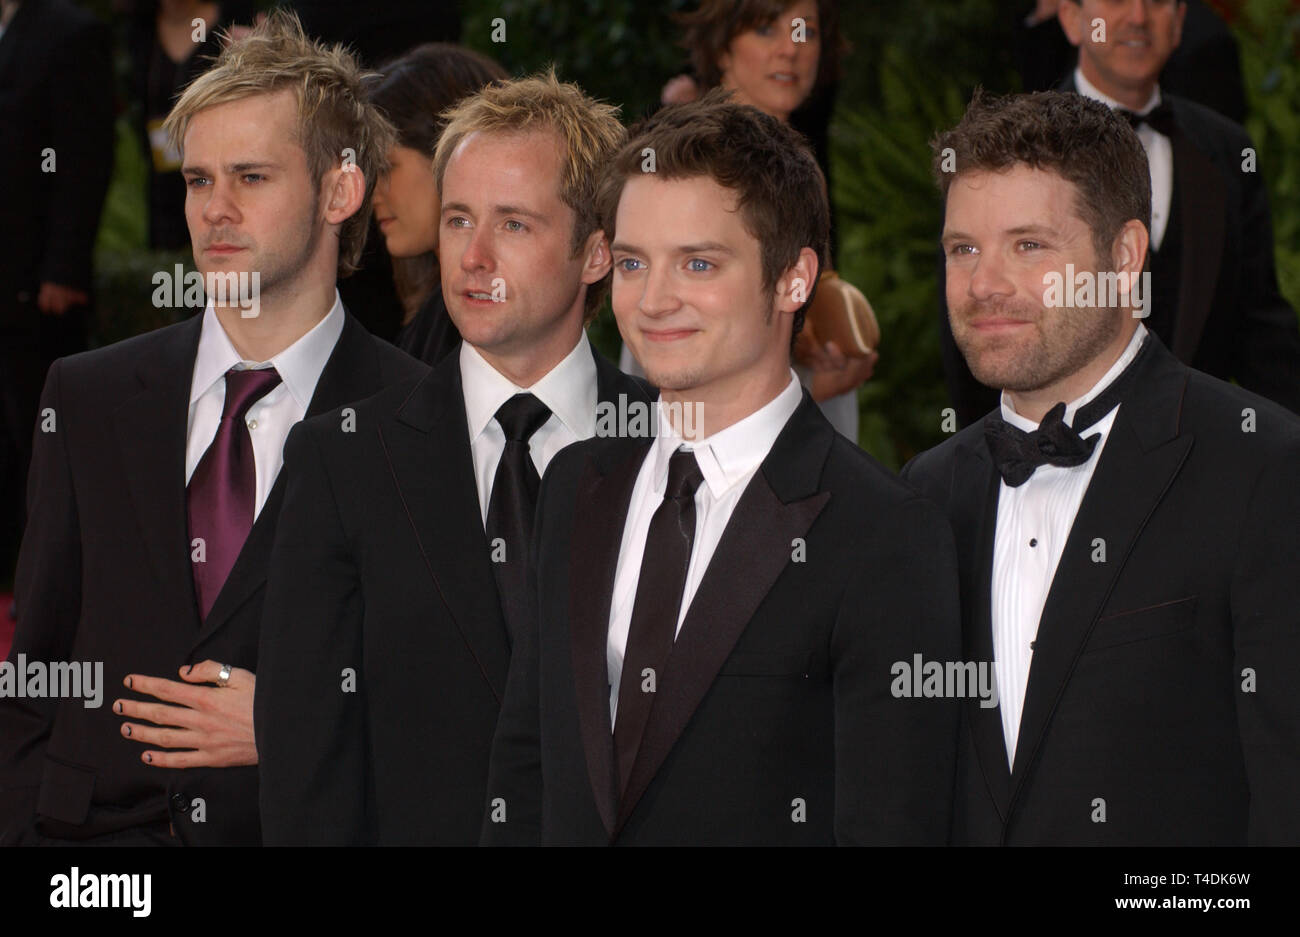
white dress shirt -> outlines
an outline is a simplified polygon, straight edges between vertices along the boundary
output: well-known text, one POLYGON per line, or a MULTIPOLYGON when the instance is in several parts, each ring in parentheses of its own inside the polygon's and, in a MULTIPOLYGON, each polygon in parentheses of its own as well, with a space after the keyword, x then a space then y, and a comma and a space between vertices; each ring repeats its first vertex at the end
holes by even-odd
MULTIPOLYGON (((1171 211, 1173 179, 1173 163, 1172 144, 1168 137, 1154 130, 1149 124, 1143 123, 1136 130, 1147 154, 1151 181, 1151 226, 1150 237, 1152 249, 1158 250, 1163 240, 1171 211)), ((1083 76, 1081 69, 1076 67, 1074 78, 1079 93, 1115 108, 1130 109, 1100 91, 1083 76)), ((1146 115, 1156 108, 1163 100, 1158 85, 1148 103, 1135 113, 1146 115)))
POLYGON ((336 289, 334 303, 328 314, 300 339, 265 363, 242 360, 220 323, 211 304, 205 309, 191 385, 186 456, 186 479, 187 485, 201 458, 214 439, 221 418, 226 388, 224 377, 228 370, 274 366, 283 381, 249 408, 246 418, 254 456, 256 477, 255 519, 264 505, 283 463, 283 445, 292 426, 304 417, 321 374, 343 330, 345 317, 341 300, 336 289))
POLYGON ((616 717, 620 680, 644 551, 652 517, 663 501, 671 455, 681 446, 694 451, 704 480, 695 493, 696 530, 676 626, 678 634, 692 600, 739 499, 802 399, 802 386, 792 370, 788 386, 766 405, 733 425, 700 441, 685 442, 675 431, 661 402, 657 404, 660 432, 646 454, 631 495, 617 563, 607 639, 607 663, 610 686, 611 727, 616 717))
MULTIPOLYGON (((1026 686, 1042 612, 1065 544, 1117 414, 1119 405, 1090 427, 1075 427, 1082 436, 1101 435, 1088 461, 1073 467, 1041 466, 1018 488, 1000 483, 995 533, 991 596, 992 633, 999 704, 1009 765, 1013 765, 1026 686)), ((1064 421, 1072 426, 1076 412, 1103 391, 1136 356, 1148 331, 1140 322, 1131 340, 1113 366, 1086 394, 1067 404, 1064 421)), ((1039 425, 1016 413, 1004 391, 1001 400, 1002 416, 1007 422, 1029 433, 1039 425)))
POLYGON ((472 458, 482 520, 485 526, 495 474, 506 443, 504 432, 495 417, 497 410, 511 397, 520 393, 531 393, 551 410, 551 416, 530 438, 530 454, 540 478, 553 457, 566 446, 594 435, 596 426, 597 374, 593 353, 584 331, 570 353, 530 388, 520 388, 491 366, 470 343, 462 341, 459 356, 462 385, 472 458))

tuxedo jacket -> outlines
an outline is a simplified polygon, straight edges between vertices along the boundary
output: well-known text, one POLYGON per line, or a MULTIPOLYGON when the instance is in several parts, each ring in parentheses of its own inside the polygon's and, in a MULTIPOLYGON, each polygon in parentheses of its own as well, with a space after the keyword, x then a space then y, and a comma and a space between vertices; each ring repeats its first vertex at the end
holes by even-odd
MULTIPOLYGON (((1182 365, 1157 342, 1120 407, 1065 545, 1039 622, 1013 766, 1009 767, 999 709, 964 705, 954 819, 955 842, 977 844, 1221 844, 1300 843, 1300 614, 1293 593, 1300 570, 1300 420, 1278 406, 1182 365)), ((1000 479, 987 448, 981 422, 913 459, 903 475, 943 507, 952 523, 961 562, 965 656, 973 660, 993 660, 990 583, 1000 479)))
POLYGON ((835 431, 807 393, 743 493, 703 576, 661 676, 625 796, 618 797, 611 728, 607 636, 616 567, 632 491, 651 440, 601 437, 567 449, 552 463, 542 483, 535 542, 538 607, 535 626, 519 639, 494 746, 483 839, 488 844, 747 844, 944 843, 948 838, 958 712, 955 700, 895 698, 890 689, 895 662, 955 660, 960 647, 955 547, 943 515, 835 431))
MULTIPOLYGON (((474 844, 478 837, 490 749, 511 653, 474 479, 458 354, 450 354, 425 378, 389 389, 355 406, 354 431, 343 431, 343 414, 331 413, 293 428, 286 446, 287 499, 272 559, 255 700, 255 723, 260 757, 262 822, 267 844, 474 844)), ((599 401, 648 400, 645 389, 593 351, 599 401)))
MULTIPOLYGON (((6 842, 20 841, 33 826, 46 835, 80 839, 170 818, 176 833, 186 843, 256 844, 259 840, 256 767, 160 769, 140 760, 146 747, 121 736, 122 717, 110 711, 116 697, 157 701, 124 688, 127 672, 179 680, 178 668, 210 658, 256 672, 258 637, 267 567, 286 481, 278 477, 206 621, 201 618, 194 591, 187 529, 185 457, 191 381, 203 316, 54 363, 40 405, 53 431, 36 430, 29 496, 30 519, 19 560, 16 589, 19 618, 9 660, 103 662, 103 700, 100 708, 85 708, 81 700, 0 699, 0 825, 6 842), (195 799, 203 800, 202 822, 191 821, 195 799)), ((350 314, 320 377, 307 414, 316 414, 424 370, 424 365, 366 333, 350 314)))
POLYGON ((113 163, 114 120, 112 46, 107 28, 69 0, 24 0, 0 39, 0 178, 6 181, 0 203, 0 327, 23 325, 32 329, 37 318, 36 291, 44 281, 90 290, 92 250, 113 163), (53 149, 53 172, 46 164, 46 149, 53 149))
MULTIPOLYGON (((1243 172, 1243 151, 1254 146, 1244 128, 1213 111, 1177 95, 1161 93, 1187 146, 1174 145, 1171 213, 1160 252, 1150 256, 1152 290, 1156 297, 1175 297, 1173 310, 1153 309, 1151 316, 1170 319, 1155 330, 1175 356, 1187 365, 1221 379, 1235 381, 1243 387, 1300 414, 1300 321, 1278 288, 1275 266, 1273 234, 1265 180, 1261 171, 1243 172)), ((941 346, 949 392, 963 426, 975 422, 998 403, 997 393, 976 381, 953 340, 944 291, 944 266, 940 261, 941 346)), ((1076 92, 1072 74, 1057 90, 1076 92)))

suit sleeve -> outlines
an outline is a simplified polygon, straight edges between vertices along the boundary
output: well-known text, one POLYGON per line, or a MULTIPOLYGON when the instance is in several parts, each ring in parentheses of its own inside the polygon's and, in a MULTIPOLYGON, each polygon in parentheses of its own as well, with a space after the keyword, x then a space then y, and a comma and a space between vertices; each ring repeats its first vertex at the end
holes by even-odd
POLYGON ((304 423, 297 424, 286 441, 284 467, 287 483, 271 559, 260 639, 254 711, 255 734, 259 757, 259 805, 265 844, 366 844, 376 837, 368 813, 370 778, 363 652, 364 607, 359 575, 321 450, 304 423))
MULTIPOLYGON (((28 495, 28 521, 17 568, 16 597, 19 619, 8 660, 15 663, 20 653, 31 660, 51 661, 70 660, 80 612, 82 556, 79 524, 67 443, 67 414, 61 405, 62 360, 51 366, 40 402, 40 413, 53 412, 53 432, 44 432, 40 424, 35 429, 28 495)), ((33 826, 46 745, 56 712, 57 700, 0 696, 0 844, 19 843, 33 826)))
POLYGON ((948 842, 953 798, 960 700, 953 698, 895 698, 893 666, 900 661, 911 667, 917 653, 926 661, 946 662, 960 660, 960 614, 956 554, 950 527, 938 507, 920 498, 910 498, 880 520, 880 532, 862 553, 860 571, 844 598, 832 638, 836 762, 835 835, 838 844, 895 845, 934 845, 948 842))
MULTIPOLYGON (((1262 172, 1238 172, 1241 180, 1241 206, 1238 226, 1240 273, 1236 281, 1239 287, 1239 315, 1232 376, 1245 388, 1300 413, 1300 323, 1294 310, 1280 292, 1275 267, 1273 231, 1266 187, 1262 172)), ((1240 134, 1239 144, 1229 156, 1240 165, 1242 149, 1253 146, 1248 136, 1240 134)))
POLYGON ((1295 583, 1300 579, 1300 484, 1300 440, 1292 440, 1284 455, 1261 473, 1251 497, 1231 587, 1231 607, 1234 635, 1234 668, 1229 680, 1237 697, 1238 722, 1250 793, 1248 839, 1251 844, 1300 846, 1300 692, 1300 607, 1294 600, 1295 583))
POLYGON ((52 146, 56 160, 55 172, 51 173, 47 239, 40 274, 40 280, 89 290, 91 285, 92 253, 111 174, 114 152, 114 111, 111 42, 106 29, 98 22, 89 22, 70 36, 55 52, 58 61, 51 69, 52 146))
POLYGON ((540 728, 540 612, 542 599, 538 590, 538 564, 543 555, 541 545, 547 541, 546 520, 554 470, 547 472, 539 493, 534 536, 530 549, 529 593, 535 600, 533 611, 515 636, 505 694, 494 735, 490 760, 486 807, 480 845, 539 845, 541 841, 541 806, 543 786, 540 728), (504 821, 499 811, 502 805, 505 810, 504 821))

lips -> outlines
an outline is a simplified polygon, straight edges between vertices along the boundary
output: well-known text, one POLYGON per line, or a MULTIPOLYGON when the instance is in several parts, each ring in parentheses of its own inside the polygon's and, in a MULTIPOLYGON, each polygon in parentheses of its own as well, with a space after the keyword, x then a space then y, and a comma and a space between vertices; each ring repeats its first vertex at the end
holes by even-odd
POLYGON ((675 329, 660 329, 654 330, 642 329, 641 333, 647 341, 656 342, 670 342, 688 338, 696 333, 696 329, 682 328, 675 329))
POLYGON ((225 254, 238 252, 244 250, 245 248, 230 244, 223 243, 211 244, 206 248, 207 252, 212 253, 225 254))

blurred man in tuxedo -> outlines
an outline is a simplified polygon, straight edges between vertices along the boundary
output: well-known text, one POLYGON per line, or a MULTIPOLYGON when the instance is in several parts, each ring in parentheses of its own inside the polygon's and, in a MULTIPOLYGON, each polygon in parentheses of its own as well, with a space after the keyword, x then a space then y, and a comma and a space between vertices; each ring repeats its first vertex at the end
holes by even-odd
POLYGON ((9 661, 24 669, 59 661, 101 662, 109 706, 73 698, 0 698, 0 834, 6 842, 259 843, 256 761, 251 719, 258 636, 268 559, 283 493, 280 450, 293 423, 426 370, 418 362, 366 333, 337 299, 336 274, 349 272, 360 251, 373 185, 393 139, 392 128, 365 102, 360 71, 345 52, 311 43, 291 18, 276 15, 247 38, 225 49, 213 68, 186 89, 166 124, 184 157, 186 212, 197 266, 209 285, 207 309, 183 323, 54 363, 44 390, 30 493, 31 522, 20 556, 17 585, 20 617, 9 661))
POLYGON ((50 365, 56 358, 84 350, 91 290, 93 247, 113 164, 113 79, 110 35, 93 16, 67 0, 0 0, 0 177, 5 183, 0 205, 0 583, 9 580, 22 529, 22 500, 41 388, 50 365))
POLYGON ((660 391, 655 434, 626 432, 576 445, 556 458, 543 483, 534 549, 538 615, 518 641, 494 748, 483 833, 488 843, 607 844, 718 844, 943 843, 948 835, 958 709, 954 699, 898 698, 890 679, 901 661, 954 661, 959 648, 955 552, 943 516, 833 429, 791 371, 790 347, 828 248, 828 208, 821 172, 798 134, 782 122, 714 91, 696 103, 667 106, 631 135, 606 172, 598 205, 614 253, 613 304, 621 334, 660 391))
POLYGON ((1300 842, 1300 614, 1290 592, 1300 571, 1300 419, 1276 404, 1181 364, 1136 315, 1150 300, 1140 277, 1147 256, 1151 194, 1145 149, 1124 118, 1086 96, 1049 92, 998 100, 976 97, 959 126, 935 139, 935 169, 947 201, 943 239, 953 334, 977 379, 1002 390, 1000 408, 906 466, 904 476, 945 508, 953 526, 962 567, 965 655, 996 665, 999 707, 964 706, 954 820, 954 840, 974 844, 1227 844, 1300 842), (955 154, 955 172, 944 170, 944 151, 955 154))
MULTIPOLYGON (((1252 142, 1241 126, 1192 101, 1161 90, 1160 73, 1181 40, 1187 4, 1173 0, 1061 0, 1057 14, 1068 40, 1079 49, 1078 66, 1059 89, 1077 92, 1121 111, 1137 130, 1150 164, 1151 210, 1149 263, 1155 294, 1146 325, 1177 358, 1193 368, 1241 385, 1300 414, 1300 328, 1295 311, 1281 295, 1276 278, 1272 229, 1266 186, 1252 142)), ((973 380, 945 323, 941 323, 949 388, 963 424, 977 419, 996 403, 995 392, 973 380)))
POLYGON ((596 432, 598 409, 647 400, 644 390, 595 353, 583 330, 601 304, 610 255, 592 204, 599 170, 625 136, 614 110, 549 74, 485 88, 451 109, 433 160, 441 201, 438 247, 444 300, 463 343, 428 375, 359 404, 350 418, 334 413, 296 428, 287 445, 288 493, 272 561, 255 710, 262 776, 262 820, 268 843, 473 844, 477 839, 491 744, 514 638, 529 618, 528 551, 539 478, 559 450, 596 432))

